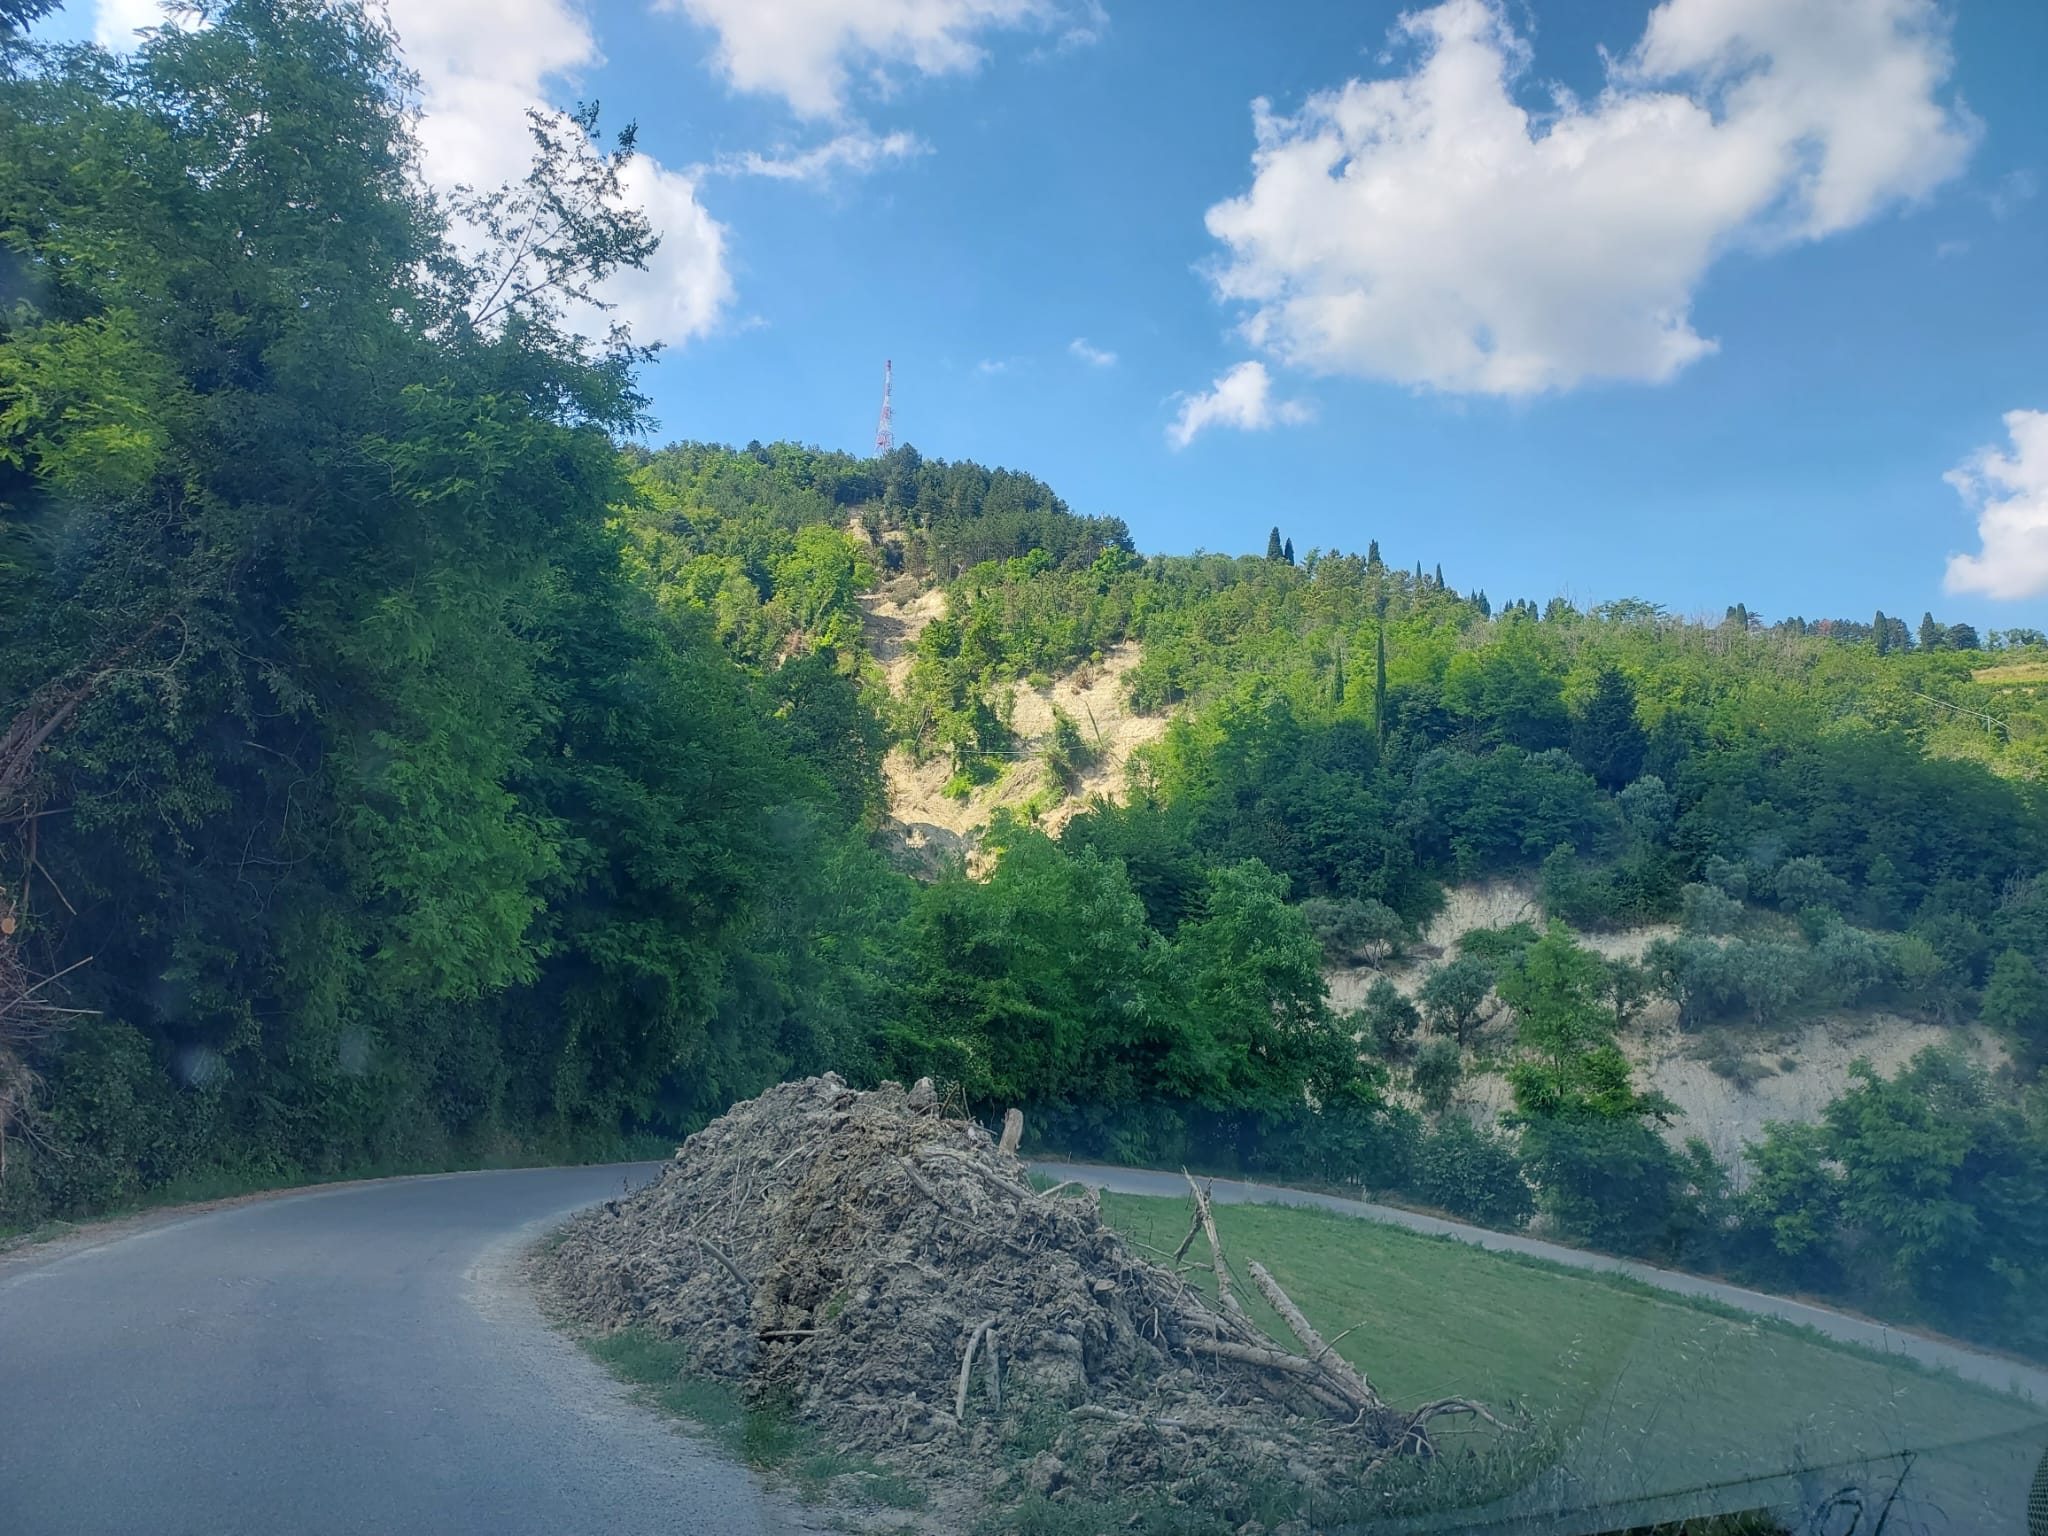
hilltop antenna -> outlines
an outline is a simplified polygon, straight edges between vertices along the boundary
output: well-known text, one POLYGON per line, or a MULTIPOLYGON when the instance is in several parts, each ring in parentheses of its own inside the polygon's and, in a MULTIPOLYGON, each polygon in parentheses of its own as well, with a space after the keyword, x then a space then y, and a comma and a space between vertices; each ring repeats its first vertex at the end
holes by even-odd
POLYGON ((885 456, 893 450, 892 368, 892 360, 885 360, 884 391, 875 442, 877 456, 885 456))

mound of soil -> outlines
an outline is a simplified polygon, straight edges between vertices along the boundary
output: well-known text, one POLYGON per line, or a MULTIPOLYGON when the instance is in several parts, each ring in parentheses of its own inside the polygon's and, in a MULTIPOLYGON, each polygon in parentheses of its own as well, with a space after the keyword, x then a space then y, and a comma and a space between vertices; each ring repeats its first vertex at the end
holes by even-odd
POLYGON ((1365 1380, 1309 1331, 1302 1355, 1280 1349, 1233 1308, 1220 1309, 1187 1283, 1186 1268, 1151 1262, 1103 1222, 1091 1192, 1032 1190, 1023 1164, 974 1123, 941 1115, 929 1083, 857 1092, 833 1075, 778 1086, 692 1136, 648 1188, 579 1217, 542 1261, 544 1283, 578 1320, 601 1331, 640 1325, 685 1344, 700 1371, 814 1425, 832 1442, 940 1480, 1106 1499, 1131 1493, 1176 1502, 1210 1499, 1253 1478, 1313 1488, 1357 1484, 1397 1450, 1429 1450, 1424 1418, 1388 1411, 1365 1380))

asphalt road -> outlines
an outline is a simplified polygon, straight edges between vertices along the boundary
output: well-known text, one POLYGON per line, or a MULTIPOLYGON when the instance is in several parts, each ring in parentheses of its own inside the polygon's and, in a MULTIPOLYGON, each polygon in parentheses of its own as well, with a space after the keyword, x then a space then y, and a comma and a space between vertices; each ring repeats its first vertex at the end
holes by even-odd
POLYGON ((418 1532, 444 1536, 692 1536, 806 1531, 814 1528, 740 1469, 638 1405, 593 1361, 543 1322, 514 1271, 521 1250, 558 1218, 646 1179, 649 1166, 468 1173, 330 1188, 120 1227, 0 1261, 0 1532, 8 1536, 203 1536, 418 1532))
MULTIPOLYGON (((1512 1234, 1502 1233, 1399 1208, 1282 1186, 1218 1179, 1212 1185, 1218 1203, 1264 1203, 1315 1207, 1433 1235, 1447 1236, 1493 1251, 1518 1253, 1578 1269, 1624 1275, 1661 1290, 1718 1302, 1752 1314, 1782 1319, 1836 1340, 1900 1356, 1955 1373, 1962 1378, 2048 1406, 2048 1371, 1957 1343, 1891 1327, 1855 1315, 1686 1273, 1512 1234)), ((1046 1177, 1076 1181, 1118 1193, 1149 1196, 1186 1197, 1186 1183, 1181 1174, 1041 1160, 1031 1166, 1046 1177)))

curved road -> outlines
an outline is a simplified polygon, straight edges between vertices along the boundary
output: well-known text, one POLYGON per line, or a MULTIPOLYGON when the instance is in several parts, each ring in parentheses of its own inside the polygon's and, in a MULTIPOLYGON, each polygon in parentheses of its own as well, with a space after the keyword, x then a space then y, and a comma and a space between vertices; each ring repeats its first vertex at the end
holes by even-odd
MULTIPOLYGON (((1448 1220, 1395 1207, 1284 1186, 1203 1178, 1218 1203, 1257 1203, 1312 1207, 1402 1227, 1428 1235, 1449 1237, 1492 1251, 1520 1254, 1578 1269, 1623 1275, 1666 1292, 1709 1300, 1757 1315, 1782 1319, 1835 1340, 1909 1358, 1921 1364, 1953 1372, 1964 1379, 2048 1405, 2048 1370, 1934 1337, 1898 1329, 1851 1314, 1683 1272, 1448 1220)), ((1186 1183, 1180 1174, 1102 1165, 1034 1160, 1033 1170, 1052 1179, 1070 1180, 1115 1193, 1146 1196, 1185 1197, 1186 1183)))
POLYGON ((543 1322, 513 1271, 522 1248, 556 1219, 648 1178, 645 1165, 462 1174, 327 1188, 133 1224, 0 1259, 0 1532, 20 1536, 435 1532, 435 1536, 762 1535, 815 1528, 732 1465, 636 1404, 597 1364, 543 1322))
MULTIPOLYGON (((645 1180, 654 1165, 448 1175, 326 1188, 118 1224, 0 1258, 0 1536, 434 1532, 436 1536, 725 1536, 776 1536, 819 1528, 740 1469, 648 1411, 540 1316, 515 1271, 524 1247, 564 1215, 645 1180)), ((1311 1205, 1585 1268, 1626 1272, 1655 1286, 1802 1323, 1832 1337, 1883 1348, 2048 1401, 2048 1373, 1799 1302, 1390 1208, 1292 1189, 1217 1180, 1218 1199, 1311 1205)), ((1039 1171, 1133 1194, 1184 1192, 1178 1175, 1042 1162, 1039 1171)), ((1992 1471, 1954 1474, 2019 1488, 2039 1446, 2027 1436, 1995 1452, 1992 1471)), ((1945 1528, 1979 1529, 1967 1514, 1945 1528)))

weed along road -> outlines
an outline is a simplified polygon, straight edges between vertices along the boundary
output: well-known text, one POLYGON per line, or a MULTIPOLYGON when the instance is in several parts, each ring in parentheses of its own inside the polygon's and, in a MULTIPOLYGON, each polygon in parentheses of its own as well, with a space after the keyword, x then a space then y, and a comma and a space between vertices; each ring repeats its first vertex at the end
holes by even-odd
POLYGON ((650 1177, 651 1166, 470 1173, 335 1187, 128 1224, 0 1259, 0 1529, 9 1535, 432 1532, 439 1536, 562 1536, 566 1533, 779 1533, 813 1528, 731 1464, 634 1403, 601 1367, 542 1321, 515 1271, 520 1252, 556 1219, 650 1177))

